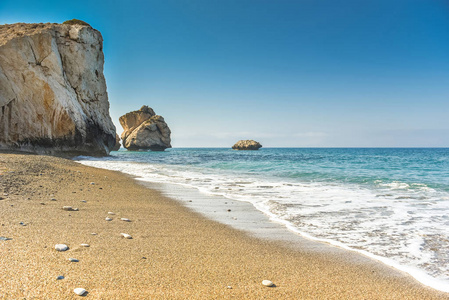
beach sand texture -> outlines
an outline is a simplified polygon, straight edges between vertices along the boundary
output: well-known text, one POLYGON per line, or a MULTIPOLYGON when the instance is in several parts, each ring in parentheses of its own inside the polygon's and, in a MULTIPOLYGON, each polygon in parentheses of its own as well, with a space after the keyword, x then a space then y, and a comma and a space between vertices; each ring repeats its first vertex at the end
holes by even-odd
POLYGON ((206 219, 177 202, 139 184, 131 178, 117 172, 87 167, 66 159, 46 156, 0 153, 0 235, 11 240, 0 240, 0 299, 75 299, 81 297, 72 292, 76 288, 84 288, 88 292, 85 298, 98 299, 449 299, 448 295, 423 286, 407 275, 374 262, 367 264, 342 262, 336 256, 287 247, 281 243, 258 239, 219 223, 206 219), (56 244, 66 244, 70 249, 61 253, 54 249, 56 244), (270 280, 277 286, 269 288, 262 285, 262 280, 270 280), (63 210, 63 206, 71 206, 79 211, 63 210), (123 238, 122 233, 130 234, 132 239, 123 238), (71 262, 68 258, 76 258, 80 262, 71 262), (128 218, 131 222, 124 222, 120 218, 128 218), (80 244, 90 244, 86 248, 80 244), (57 276, 65 276, 60 281, 57 276))

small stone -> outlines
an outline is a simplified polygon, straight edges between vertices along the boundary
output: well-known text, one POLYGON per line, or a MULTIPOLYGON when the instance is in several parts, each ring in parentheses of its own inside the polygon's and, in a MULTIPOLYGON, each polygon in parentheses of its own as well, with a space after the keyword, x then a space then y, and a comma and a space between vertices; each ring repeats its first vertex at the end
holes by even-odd
POLYGON ((3 193, 3 196, 8 196, 8 193, 3 193))
POLYGON ((39 203, 42 205, 45 205, 45 203, 43 202, 39 203))
POLYGON ((94 185, 95 185, 95 182, 92 182, 89 184, 94 185))
POLYGON ((90 247, 90 245, 88 244, 80 244, 80 246, 86 247, 90 247))
POLYGON ((109 215, 115 215, 115 213, 113 212, 108 212, 109 215))
POLYGON ((88 201, 85 200, 81 200, 81 202, 86 203, 88 201))
POLYGON ((56 250, 59 251, 64 251, 68 250, 68 246, 64 244, 56 244, 55 247, 56 250))
POLYGON ((121 218, 121 220, 127 222, 131 222, 129 219, 125 218, 121 218))
POLYGON ((108 221, 112 221, 112 218, 106 217, 105 220, 108 221))
POLYGON ((57 201, 57 199, 53 198, 51 198, 51 201, 57 201))
POLYGON ((146 257, 142 257, 142 259, 148 259, 146 257))
POLYGON ((127 239, 132 239, 132 236, 128 234, 124 233, 121 233, 122 236, 127 239))
POLYGON ((272 281, 268 280, 263 280, 262 283, 262 285, 269 287, 273 287, 274 285, 274 283, 272 281))
POLYGON ((74 293, 80 296, 84 295, 87 291, 83 288, 75 288, 74 291, 74 293))
POLYGON ((226 210, 229 212, 231 212, 231 209, 226 210))
POLYGON ((63 210, 67 211, 71 211, 74 209, 70 206, 63 206, 63 210))
POLYGON ((7 240, 11 240, 11 238, 7 238, 7 237, 0 236, 0 240, 7 241, 7 240))
POLYGON ((79 211, 79 209, 77 208, 73 208, 72 211, 79 211))
POLYGON ((232 289, 232 286, 227 286, 227 289, 232 289))
POLYGON ((64 279, 64 276, 60 275, 62 276, 58 276, 56 279, 56 280, 60 280, 64 279))
POLYGON ((75 258, 69 258, 68 260, 71 262, 79 262, 79 260, 75 258))
POLYGON ((91 235, 97 235, 97 233, 91 233, 91 235))
POLYGON ((23 226, 25 226, 27 225, 23 222, 18 223, 23 226))

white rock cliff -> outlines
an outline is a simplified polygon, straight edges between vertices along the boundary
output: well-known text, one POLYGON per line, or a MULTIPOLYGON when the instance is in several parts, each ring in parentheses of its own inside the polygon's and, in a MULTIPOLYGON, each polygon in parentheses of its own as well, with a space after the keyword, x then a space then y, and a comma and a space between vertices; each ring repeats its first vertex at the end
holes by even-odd
POLYGON ((103 73, 104 57, 102 49, 103 40, 100 32, 89 26, 57 24, 29 24, 0 25, 0 149, 9 149, 42 153, 63 153, 93 155, 107 155, 115 144, 115 128, 109 114, 109 105, 105 79, 103 73))

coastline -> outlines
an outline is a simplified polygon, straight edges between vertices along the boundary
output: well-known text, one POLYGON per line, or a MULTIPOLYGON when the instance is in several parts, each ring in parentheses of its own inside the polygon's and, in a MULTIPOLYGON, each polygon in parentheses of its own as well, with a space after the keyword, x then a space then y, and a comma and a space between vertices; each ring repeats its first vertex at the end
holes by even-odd
POLYGON ((295 298, 318 299, 449 299, 449 295, 424 286, 405 273, 393 270, 377 262, 355 258, 357 254, 342 250, 332 252, 292 247, 281 242, 252 237, 242 231, 206 218, 155 190, 143 186, 130 177, 118 172, 88 167, 66 159, 44 156, 1 153, 0 158, 0 171, 3 189, 0 194, 1 235, 12 239, 0 242, 0 263, 4 270, 0 275, 0 299, 13 299, 21 297, 75 299, 73 288, 82 287, 88 291, 86 298, 157 299, 224 299, 228 298, 249 299, 291 299, 295 298), (65 252, 54 251, 54 244, 65 243, 71 248, 65 252), (276 283, 276 288, 267 288, 260 284, 266 278, 276 283), (72 212, 61 210, 66 204, 80 209, 72 212), (120 238, 123 231, 134 238, 129 240, 120 238), (112 222, 105 221, 109 211, 114 213, 112 222), (80 259, 77 263, 68 262, 69 257, 80 259), (129 218, 131 222, 119 221, 122 217, 129 218), (91 247, 80 247, 80 243, 88 243, 91 247), (64 280, 55 280, 62 275, 64 280))

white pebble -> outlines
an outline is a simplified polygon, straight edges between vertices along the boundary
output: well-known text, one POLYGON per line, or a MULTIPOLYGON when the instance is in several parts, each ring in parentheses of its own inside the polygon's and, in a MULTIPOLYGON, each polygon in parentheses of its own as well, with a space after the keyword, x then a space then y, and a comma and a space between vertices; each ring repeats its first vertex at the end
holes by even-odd
POLYGON ((270 287, 274 286, 274 283, 272 281, 268 280, 263 280, 262 283, 264 286, 270 287))
POLYGON ((115 215, 115 213, 113 212, 108 212, 109 215, 115 215))
POLYGON ((121 218, 122 221, 131 222, 129 219, 125 218, 121 218))
POLYGON ((63 206, 63 210, 70 211, 72 211, 73 208, 70 206, 63 206))
POLYGON ((79 262, 79 260, 75 258, 69 258, 69 261, 72 262, 79 262))
POLYGON ((112 218, 106 217, 105 220, 108 221, 112 221, 112 218))
POLYGON ((55 247, 56 250, 59 251, 66 251, 68 248, 68 246, 64 244, 56 244, 55 247))
POLYGON ((91 235, 97 235, 97 233, 91 233, 91 235))
POLYGON ((75 288, 74 291, 74 293, 81 296, 86 293, 86 290, 83 288, 75 288))
POLYGON ((90 247, 90 245, 88 244, 80 244, 81 246, 86 247, 90 247))
POLYGON ((128 234, 124 233, 121 233, 122 236, 127 239, 132 239, 132 236, 128 234))
POLYGON ((72 211, 79 211, 79 209, 77 208, 73 208, 72 211))

